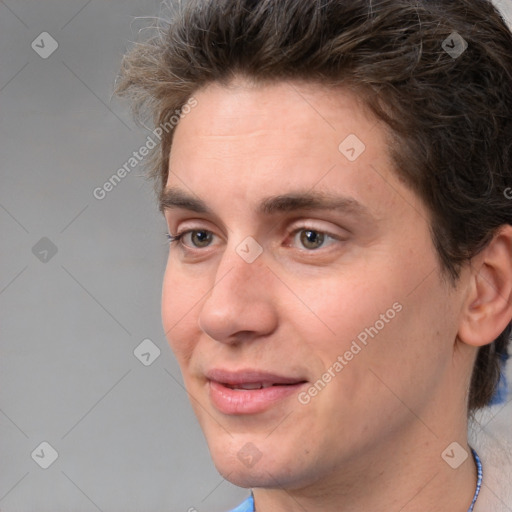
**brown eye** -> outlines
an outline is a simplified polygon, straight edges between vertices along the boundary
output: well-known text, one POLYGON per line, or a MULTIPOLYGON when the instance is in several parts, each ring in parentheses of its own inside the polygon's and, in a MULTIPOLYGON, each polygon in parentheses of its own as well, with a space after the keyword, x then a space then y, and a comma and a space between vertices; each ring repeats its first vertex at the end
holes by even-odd
POLYGON ((318 231, 310 230, 300 230, 300 241, 303 246, 307 249, 313 249, 311 250, 317 249, 323 245, 325 238, 325 234, 318 231))
POLYGON ((212 233, 204 230, 197 230, 193 231, 189 231, 191 240, 194 247, 204 247, 208 246, 211 242, 212 238, 212 233))

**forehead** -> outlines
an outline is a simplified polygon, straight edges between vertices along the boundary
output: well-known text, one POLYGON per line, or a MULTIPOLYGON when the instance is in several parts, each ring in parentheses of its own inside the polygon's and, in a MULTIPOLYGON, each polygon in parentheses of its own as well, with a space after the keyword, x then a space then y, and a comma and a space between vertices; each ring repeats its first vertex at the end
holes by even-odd
POLYGON ((307 127, 311 130, 334 132, 345 129, 343 121, 350 119, 352 126, 365 120, 370 125, 374 125, 377 121, 365 106, 361 96, 347 88, 339 87, 329 87, 320 83, 299 81, 287 81, 263 83, 255 83, 239 76, 228 84, 212 83, 193 94, 199 104, 180 123, 176 131, 181 132, 180 127, 190 124, 190 119, 194 119, 194 134, 206 136, 257 135, 258 130, 288 131, 307 127))
POLYGON ((182 118, 176 129, 170 154, 167 187, 184 191, 225 208, 227 199, 232 206, 243 201, 247 205, 259 205, 263 197, 277 196, 292 190, 311 191, 327 194, 335 193, 352 198, 364 205, 377 217, 383 216, 381 210, 392 206, 397 200, 396 187, 401 185, 393 169, 388 146, 389 134, 385 126, 369 113, 361 99, 354 92, 339 88, 328 88, 316 83, 283 82, 261 85, 239 80, 226 86, 215 83, 195 93, 197 106, 182 118))

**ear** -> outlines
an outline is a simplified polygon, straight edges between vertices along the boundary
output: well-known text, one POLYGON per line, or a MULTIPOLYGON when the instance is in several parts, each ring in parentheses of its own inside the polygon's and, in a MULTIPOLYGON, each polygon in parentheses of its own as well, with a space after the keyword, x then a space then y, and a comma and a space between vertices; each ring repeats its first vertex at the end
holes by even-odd
POLYGON ((479 347, 493 342, 505 329, 512 320, 512 225, 506 225, 499 230, 488 245, 477 255, 471 261, 468 294, 464 303, 459 328, 458 336, 461 341, 472 346, 479 347))

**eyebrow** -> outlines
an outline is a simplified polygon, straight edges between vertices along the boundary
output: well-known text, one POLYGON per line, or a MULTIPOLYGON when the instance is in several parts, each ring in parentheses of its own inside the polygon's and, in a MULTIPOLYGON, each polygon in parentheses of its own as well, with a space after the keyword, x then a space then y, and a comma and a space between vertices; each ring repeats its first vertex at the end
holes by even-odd
MULTIPOLYGON (((354 198, 322 192, 304 191, 296 191, 285 194, 272 196, 265 198, 259 203, 258 212, 264 215, 301 210, 340 210, 354 215, 372 217, 368 209, 354 198)), ((161 212, 172 209, 180 208, 192 211, 197 213, 214 214, 210 207, 202 200, 179 188, 173 187, 162 190, 159 199, 159 207, 161 212)))

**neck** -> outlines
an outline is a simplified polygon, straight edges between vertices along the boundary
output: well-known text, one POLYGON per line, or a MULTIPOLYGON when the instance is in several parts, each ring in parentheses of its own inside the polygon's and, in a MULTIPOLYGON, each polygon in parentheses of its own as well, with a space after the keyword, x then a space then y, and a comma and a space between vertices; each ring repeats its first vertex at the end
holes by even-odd
MULTIPOLYGON (((308 486, 294 489, 254 489, 256 512, 286 512, 306 510, 310 512, 366 512, 370 510, 396 510, 402 512, 423 512, 430 509, 439 512, 467 512, 475 493, 477 474, 471 450, 467 443, 467 425, 465 421, 461 421, 458 429, 454 429, 440 437, 426 427, 424 423, 415 418, 408 434, 401 433, 388 442, 379 444, 358 455, 357 459, 344 461, 339 468, 333 468, 308 486), (456 447, 449 451, 444 450, 455 441, 467 452, 467 459, 454 470, 441 456, 444 451, 446 460, 455 465, 460 461, 461 449, 456 447)), ((438 425, 435 431, 442 432, 442 425, 438 425)))

